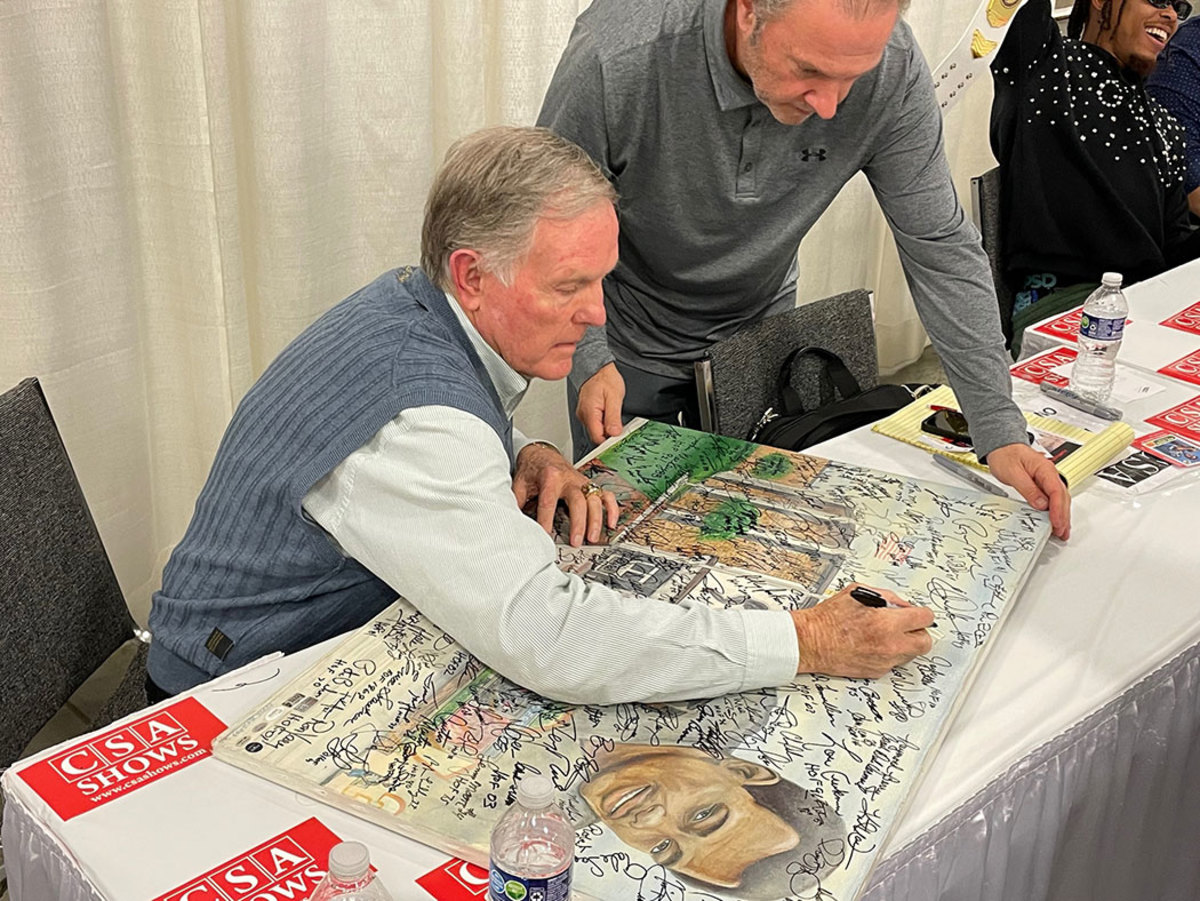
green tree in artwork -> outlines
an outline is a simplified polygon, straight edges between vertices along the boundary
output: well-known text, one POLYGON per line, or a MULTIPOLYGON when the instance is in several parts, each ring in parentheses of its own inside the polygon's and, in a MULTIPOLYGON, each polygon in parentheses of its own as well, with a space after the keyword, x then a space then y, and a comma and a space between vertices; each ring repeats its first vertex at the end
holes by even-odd
POLYGON ((758 447, 749 442, 733 438, 672 427, 655 422, 649 422, 600 456, 600 460, 636 488, 652 499, 656 499, 682 475, 686 473, 690 481, 699 482, 715 474, 733 469, 749 456, 758 447))
POLYGON ((704 517, 700 532, 701 539, 711 540, 728 540, 745 534, 758 522, 759 510, 751 503, 743 499, 730 499, 724 501, 704 517))
POLYGON ((755 462, 752 469, 752 474, 757 478, 768 480, 779 479, 791 473, 795 468, 795 464, 786 455, 779 453, 771 453, 764 456, 755 462))

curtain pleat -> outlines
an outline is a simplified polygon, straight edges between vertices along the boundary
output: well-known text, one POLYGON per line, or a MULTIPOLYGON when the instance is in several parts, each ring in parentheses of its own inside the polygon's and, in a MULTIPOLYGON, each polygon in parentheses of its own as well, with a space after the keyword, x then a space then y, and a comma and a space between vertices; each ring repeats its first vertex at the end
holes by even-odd
POLYGON ((862 901, 1126 901, 1140 897, 1160 901, 1191 901, 1200 896, 1200 857, 1193 844, 1200 818, 1200 649, 1193 646, 1062 734, 1032 752, 933 827, 878 864, 862 901))

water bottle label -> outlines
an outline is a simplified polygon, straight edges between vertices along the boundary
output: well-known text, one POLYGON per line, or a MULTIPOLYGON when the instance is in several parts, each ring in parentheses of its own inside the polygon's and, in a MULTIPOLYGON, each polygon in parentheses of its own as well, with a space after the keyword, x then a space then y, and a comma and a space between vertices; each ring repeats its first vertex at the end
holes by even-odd
POLYGON ((1107 318, 1096 317, 1083 314, 1080 320, 1079 332, 1081 336, 1095 340, 1113 341, 1122 339, 1125 322, 1125 317, 1107 318))
POLYGON ((570 901, 571 875, 570 865, 561 872, 545 878, 530 878, 515 876, 507 873, 493 863, 490 869, 488 901, 570 901))

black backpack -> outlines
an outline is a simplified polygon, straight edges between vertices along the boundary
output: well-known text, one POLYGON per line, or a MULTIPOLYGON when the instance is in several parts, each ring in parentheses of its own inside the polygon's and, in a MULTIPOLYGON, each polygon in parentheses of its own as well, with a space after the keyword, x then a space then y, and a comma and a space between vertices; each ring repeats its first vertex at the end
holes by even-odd
POLYGON ((750 441, 789 450, 798 451, 875 421, 909 404, 915 397, 930 390, 931 386, 880 385, 864 392, 841 358, 823 347, 806 346, 791 352, 781 366, 776 395, 781 398, 781 409, 768 408, 749 436, 750 441), (821 374, 822 396, 833 396, 835 391, 840 397, 807 412, 791 383, 792 365, 802 354, 820 358, 824 364, 821 374))

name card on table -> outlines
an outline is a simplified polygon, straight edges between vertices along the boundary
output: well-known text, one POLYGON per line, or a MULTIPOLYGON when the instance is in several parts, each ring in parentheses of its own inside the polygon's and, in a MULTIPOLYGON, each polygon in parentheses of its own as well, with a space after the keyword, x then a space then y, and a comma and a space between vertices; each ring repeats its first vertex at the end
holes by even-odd
POLYGON ((1195 334, 1200 334, 1200 302, 1197 302, 1161 322, 1160 325, 1195 334))
POLYGON ((1145 421, 1162 429, 1193 441, 1200 441, 1200 394, 1176 406, 1149 417, 1145 421))
POLYGON ((1070 380, 1055 370, 1059 367, 1073 362, 1077 354, 1076 348, 1057 347, 1051 350, 1028 359, 1010 368, 1011 374, 1026 381, 1039 385, 1044 381, 1050 384, 1066 388, 1070 380))
POLYGON ((1079 307, 1049 321, 1035 327, 1034 331, 1072 342, 1077 341, 1080 322, 1082 315, 1082 307, 1079 307))
POLYGON ((1200 348, 1179 359, 1160 368, 1158 372, 1167 376, 1195 384, 1200 384, 1200 348))
POLYGON ((457 858, 452 858, 445 863, 419 878, 415 881, 436 901, 473 901, 486 896, 489 883, 488 869, 457 858))
POLYGON ((225 724, 194 698, 184 699, 120 726, 90 737, 59 753, 39 761, 17 773, 64 821, 114 800, 211 755, 212 740, 225 729, 225 724))
POLYGON ((329 852, 341 839, 316 818, 311 818, 217 866, 205 873, 158 897, 153 901, 229 901, 233 899, 274 899, 278 901, 300 901, 308 898, 325 874, 329 852))

